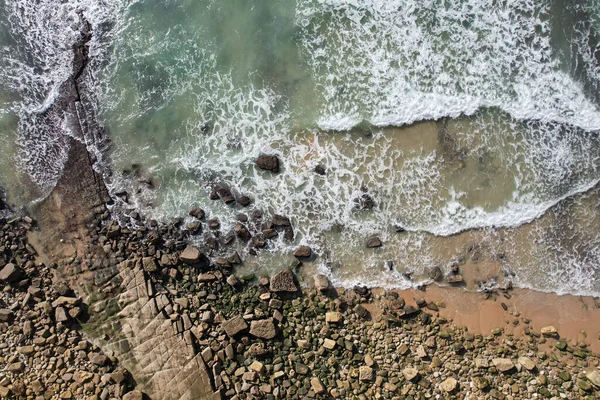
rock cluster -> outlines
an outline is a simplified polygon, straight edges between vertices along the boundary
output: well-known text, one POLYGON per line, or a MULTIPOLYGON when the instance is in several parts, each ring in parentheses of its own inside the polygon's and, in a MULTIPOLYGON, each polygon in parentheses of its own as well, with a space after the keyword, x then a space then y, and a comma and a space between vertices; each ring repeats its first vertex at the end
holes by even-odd
POLYGON ((28 216, 7 221, 0 219, 0 284, 3 289, 0 294, 0 398, 37 399, 49 398, 72 399, 79 398, 96 399, 125 398, 134 388, 135 384, 129 372, 120 366, 117 360, 104 354, 100 348, 88 340, 80 325, 86 318, 86 306, 65 283, 57 282, 52 268, 35 261, 36 252, 27 240, 27 233, 32 227, 33 222, 28 216))

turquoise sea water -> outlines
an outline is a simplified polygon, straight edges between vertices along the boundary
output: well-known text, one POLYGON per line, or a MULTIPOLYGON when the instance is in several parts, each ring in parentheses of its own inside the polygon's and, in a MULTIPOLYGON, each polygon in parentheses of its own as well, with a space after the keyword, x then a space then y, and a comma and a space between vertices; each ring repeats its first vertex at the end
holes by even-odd
POLYGON ((297 231, 294 243, 274 240, 255 263, 266 271, 288 261, 285 255, 298 243, 310 244, 320 255, 315 266, 342 284, 364 283, 403 287, 410 284, 404 273, 422 276, 433 264, 447 268, 476 241, 487 249, 487 260, 499 270, 512 271, 518 284, 544 290, 574 293, 599 293, 600 237, 589 226, 599 211, 595 191, 581 196, 598 183, 600 148, 597 136, 600 125, 597 33, 600 11, 598 1, 459 0, 439 1, 395 0, 337 1, 121 1, 52 3, 7 0, 2 10, 1 121, 2 183, 9 186, 18 171, 38 185, 34 198, 49 192, 60 173, 65 154, 58 145, 65 131, 47 133, 34 122, 68 72, 70 48, 84 18, 92 23, 91 72, 97 110, 115 145, 109 159, 115 173, 106 181, 114 192, 129 191, 127 208, 140 210, 152 218, 167 220, 198 204, 220 219, 224 233, 232 229, 239 211, 289 214, 297 231), (234 193, 251 196, 253 204, 248 211, 207 199, 214 184, 230 186, 234 193), (284 166, 278 176, 255 169, 254 161, 260 153, 278 154, 284 166), (354 200, 365 188, 377 204, 372 212, 356 211, 354 200), (152 179, 156 188, 150 189, 125 172, 140 164, 144 176, 152 179), (364 240, 373 234, 381 237, 386 245, 379 251, 364 250, 364 240), (312 172, 319 163, 328 169, 324 177, 312 172), (393 226, 402 224, 409 232, 398 236, 393 226), (388 261, 396 262, 392 271, 381 267, 388 261))

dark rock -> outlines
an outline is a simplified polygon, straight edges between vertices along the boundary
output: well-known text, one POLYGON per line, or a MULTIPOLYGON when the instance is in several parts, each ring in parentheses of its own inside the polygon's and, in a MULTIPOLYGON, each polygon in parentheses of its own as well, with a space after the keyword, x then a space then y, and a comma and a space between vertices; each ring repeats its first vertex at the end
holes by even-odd
POLYGON ((257 166, 261 169, 270 171, 275 173, 279 172, 279 161, 278 157, 274 155, 269 155, 263 154, 258 157, 257 162, 257 166))
POLYGON ((272 229, 264 229, 262 232, 263 237, 266 239, 270 239, 278 236, 278 234, 276 230, 272 229))
POLYGON ((213 200, 219 200, 220 198, 217 192, 217 188, 213 187, 213 188, 209 196, 210 199, 213 200))
POLYGON ((319 175, 325 175, 326 173, 326 167, 324 165, 320 164, 319 164, 315 167, 314 171, 319 175))
POLYGON ((194 233, 198 233, 201 232, 202 225, 200 221, 196 220, 197 221, 193 221, 187 224, 187 228, 190 232, 194 233))
POLYGON ((367 240, 366 245, 367 248, 375 248, 383 246, 381 241, 378 237, 374 237, 367 240))
POLYGON ((369 316, 370 315, 369 311, 365 309, 362 305, 359 304, 354 307, 354 311, 360 318, 367 319, 369 316))
POLYGON ((1 310, 0 308, 0 321, 6 322, 10 322, 14 316, 11 310, 2 308, 1 310))
POLYGON ((243 241, 246 242, 250 240, 252 235, 251 234, 245 225, 240 223, 237 223, 234 229, 235 233, 235 235, 243 241))
POLYGON ((237 216, 237 220, 244 223, 248 221, 248 215, 243 213, 239 213, 237 216))
POLYGON ((242 195, 237 198, 237 202, 244 207, 246 207, 249 205, 250 205, 251 200, 250 199, 248 196, 242 195))
POLYGON ((285 216, 283 216, 279 214, 274 214, 271 221, 274 226, 279 227, 287 227, 291 226, 291 222, 289 218, 285 216))
POLYGON ((353 287, 353 291, 362 297, 367 297, 371 295, 370 290, 365 286, 359 286, 357 285, 353 287))
POLYGON ((375 205, 374 201, 371 196, 367 193, 363 192, 358 197, 354 199, 354 202, 357 208, 361 210, 370 210, 375 207, 373 206, 375 205))
POLYGON ((288 241, 292 241, 294 238, 294 231, 292 227, 290 226, 288 226, 284 228, 284 239, 288 241))
POLYGON ((304 246, 300 246, 294 251, 293 255, 296 257, 303 258, 307 258, 311 256, 312 252, 310 247, 308 246, 302 245, 304 246))
POLYGON ((400 226, 396 226, 395 228, 395 232, 397 233, 401 233, 406 232, 406 229, 404 227, 400 226))
POLYGON ((188 214, 191 216, 200 220, 204 218, 205 214, 205 211, 202 209, 198 207, 193 207, 189 210, 188 214))
POLYGON ((271 278, 270 283, 270 290, 273 292, 295 292, 298 290, 295 284, 294 280, 294 276, 291 270, 285 268, 271 278))
POLYGON ((436 266, 429 270, 428 274, 431 279, 437 282, 441 281, 443 278, 443 273, 440 267, 436 266))
POLYGON ((8 263, 0 272, 0 281, 3 281, 11 283, 17 282, 23 277, 24 273, 19 267, 12 263, 8 263))
POLYGON ((219 219, 215 217, 208 220, 208 227, 213 230, 221 228, 220 227, 220 223, 219 219))

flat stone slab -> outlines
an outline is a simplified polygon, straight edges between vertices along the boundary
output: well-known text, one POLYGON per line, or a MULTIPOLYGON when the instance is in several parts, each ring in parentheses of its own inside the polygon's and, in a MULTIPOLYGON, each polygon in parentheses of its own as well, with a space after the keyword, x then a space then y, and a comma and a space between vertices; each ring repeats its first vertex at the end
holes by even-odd
POLYGON ((294 276, 292 271, 286 268, 285 268, 271 278, 270 283, 270 290, 273 292, 296 292, 298 289, 295 284, 294 280, 294 276))
POLYGON ((222 323, 222 326, 228 336, 232 337, 248 328, 247 322, 240 316, 236 316, 222 323))

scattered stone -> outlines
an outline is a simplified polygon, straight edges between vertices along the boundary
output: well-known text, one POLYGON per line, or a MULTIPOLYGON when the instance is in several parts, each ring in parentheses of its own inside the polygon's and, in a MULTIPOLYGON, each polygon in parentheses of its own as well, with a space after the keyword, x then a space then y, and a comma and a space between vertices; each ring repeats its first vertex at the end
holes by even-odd
POLYGON ((268 319, 252 321, 250 328, 250 334, 256 337, 263 339, 273 339, 276 335, 276 331, 274 323, 272 318, 268 318, 268 319))
POLYGON ((325 388, 318 377, 314 377, 310 379, 311 387, 316 394, 322 394, 326 392, 326 390, 325 388))
POLYGON ((600 374, 597 370, 593 370, 589 372, 586 375, 587 380, 595 387, 600 390, 600 374))
POLYGON ((381 241, 378 237, 374 237, 367 240, 366 245, 367 248, 377 248, 382 246, 382 242, 381 241))
POLYGON ((275 155, 269 155, 263 154, 258 156, 257 162, 257 166, 261 169, 269 171, 276 173, 279 172, 279 158, 275 155))
POLYGON ((205 217, 205 213, 204 210, 198 207, 194 207, 189 210, 188 214, 200 220, 204 218, 205 217))
POLYGON ((455 391, 458 385, 458 384, 457 380, 451 377, 449 377, 440 384, 440 388, 446 392, 451 393, 455 391))
POLYGON ((531 371, 535 369, 536 367, 535 363, 529 358, 524 356, 522 356, 518 358, 518 363, 523 366, 523 367, 529 371, 531 371))
POLYGON ((342 322, 343 318, 342 314, 334 311, 335 312, 327 312, 326 315, 326 322, 328 323, 337 324, 342 322))
POLYGON ((270 290, 273 292, 295 292, 298 290, 294 282, 294 276, 291 270, 285 268, 271 278, 270 283, 270 290))
POLYGON ((453 284, 458 284, 463 282, 464 280, 461 274, 455 274, 447 277, 447 279, 448 283, 453 284))
POLYGON ((240 316, 236 316, 227 321, 223 322, 222 327, 225 331, 225 332, 229 337, 233 337, 239 333, 242 332, 248 328, 246 321, 240 316))
POLYGON ((327 339, 328 338, 324 339, 323 347, 329 350, 333 350, 335 348, 336 344, 335 340, 327 339))
POLYGON ((9 263, 4 266, 0 272, 0 281, 4 281, 9 283, 13 283, 18 282, 22 278, 24 274, 22 270, 12 263, 9 263))
POLYGON ((543 336, 550 337, 554 337, 558 336, 558 333, 555 327, 550 325, 551 326, 546 326, 541 328, 541 333, 543 336))
POLYGON ((296 257, 301 258, 307 258, 311 256, 312 252, 311 248, 308 246, 302 245, 304 246, 300 246, 294 251, 293 255, 296 257))
POLYGON ((1 310, 0 308, 0 321, 6 322, 10 322, 11 321, 13 317, 13 313, 11 310, 2 308, 1 310))
POLYGON ((417 369, 415 368, 409 367, 404 369, 403 369, 402 373, 404 377, 407 381, 413 381, 419 374, 417 369))
POLYGON ((368 382, 372 380, 373 378, 373 370, 371 367, 367 366, 360 366, 359 371, 359 380, 364 382, 368 382))
POLYGON ((196 247, 190 246, 189 246, 181 253, 179 257, 181 261, 187 264, 193 265, 199 263, 201 259, 201 252, 196 247))
POLYGON ((495 358, 491 361, 497 369, 501 372, 507 372, 513 369, 514 368, 514 364, 513 363, 510 359, 506 358, 495 358))

